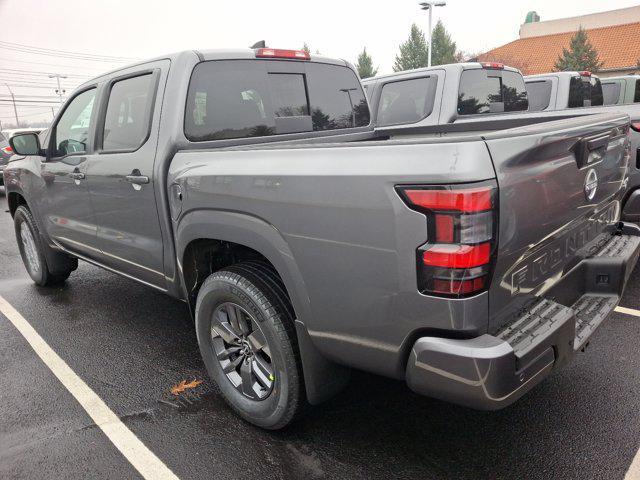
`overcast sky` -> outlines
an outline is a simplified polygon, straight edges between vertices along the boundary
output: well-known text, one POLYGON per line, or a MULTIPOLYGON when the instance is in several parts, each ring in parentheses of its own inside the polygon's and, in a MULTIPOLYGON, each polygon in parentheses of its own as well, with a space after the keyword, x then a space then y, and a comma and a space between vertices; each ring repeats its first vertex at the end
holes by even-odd
MULTIPOLYGON (((143 58, 186 49, 246 47, 263 38, 271 47, 300 48, 306 41, 314 53, 317 49, 324 55, 343 58, 353 62, 365 45, 382 73, 389 72, 399 45, 405 40, 413 21, 426 30, 428 14, 418 9, 419 0, 371 1, 350 0, 298 1, 285 0, 279 1, 151 0, 0 0, 0 41, 45 48, 102 55, 143 58)), ((516 0, 447 0, 447 6, 434 9, 434 21, 441 19, 461 51, 478 53, 518 38, 518 29, 528 11, 536 9, 542 20, 547 20, 637 5, 640 0, 516 0)), ((25 70, 76 75, 62 81, 68 92, 79 83, 82 75, 95 75, 120 64, 101 61, 82 61, 10 50, 0 45, 0 121, 12 123, 13 109, 6 101, 8 83, 16 95, 41 96, 42 100, 55 94, 54 80, 24 73, 25 70), (29 87, 15 86, 29 81, 29 87)), ((19 107, 18 113, 25 120, 51 120, 51 107, 37 103, 19 107)))

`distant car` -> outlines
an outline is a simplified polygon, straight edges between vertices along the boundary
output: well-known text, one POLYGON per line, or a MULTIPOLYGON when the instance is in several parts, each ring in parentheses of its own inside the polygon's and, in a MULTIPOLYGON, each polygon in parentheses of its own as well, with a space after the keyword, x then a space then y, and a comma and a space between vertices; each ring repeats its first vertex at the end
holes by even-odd
POLYGON ((570 108, 575 108, 601 106, 604 104, 602 83, 600 78, 587 71, 573 71, 571 72, 555 72, 528 76, 524 77, 529 103, 529 111, 545 111, 562 110, 570 108))
POLYGON ((640 75, 626 75, 628 76, 610 77, 601 79, 604 101, 604 105, 614 105, 636 103, 640 103, 640 75))
POLYGON ((39 133, 46 129, 39 127, 34 127, 30 128, 26 128, 7 129, 2 131, 7 140, 9 139, 13 136, 19 133, 32 132, 39 133))
POLYGON ((9 144, 7 136, 0 131, 0 186, 4 185, 3 174, 4 169, 13 153, 12 149, 9 144))

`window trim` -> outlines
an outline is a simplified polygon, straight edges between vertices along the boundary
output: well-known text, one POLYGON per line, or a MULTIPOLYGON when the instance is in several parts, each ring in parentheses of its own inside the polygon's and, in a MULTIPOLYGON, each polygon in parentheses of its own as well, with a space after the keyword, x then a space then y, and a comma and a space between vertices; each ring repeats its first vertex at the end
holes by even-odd
MULTIPOLYGON (((414 124, 424 121, 427 118, 433 113, 435 104, 435 97, 437 92, 438 82, 438 74, 430 74, 426 75, 401 79, 397 79, 386 82, 381 82, 379 98, 375 114, 376 127, 389 127, 414 124), (417 120, 405 122, 388 124, 383 125, 379 123, 380 112, 380 108, 382 104, 382 97, 386 86, 391 84, 416 80, 420 80, 422 79, 428 79, 429 83, 425 99, 425 115, 417 120)), ((368 101, 367 95, 365 90, 365 97, 368 101)))
POLYGON ((95 120, 99 110, 96 106, 95 102, 100 95, 99 83, 94 83, 84 87, 76 92, 67 101, 64 105, 62 110, 57 114, 54 125, 49 129, 51 133, 49 136, 46 155, 45 162, 54 161, 59 161, 71 156, 90 155, 95 149, 95 140, 92 131, 96 124, 95 120), (57 128, 61 120, 69 106, 77 97, 91 90, 95 90, 94 105, 92 109, 88 138, 87 142, 88 148, 82 152, 78 152, 68 153, 62 156, 52 156, 56 150, 54 146, 57 136, 57 128))
POLYGON ((151 133, 159 84, 160 74, 160 68, 151 68, 149 69, 141 70, 112 78, 108 80, 104 88, 100 102, 99 115, 96 125, 96 133, 95 152, 101 155, 133 153, 139 150, 146 144, 150 137, 151 133), (108 105, 113 87, 116 83, 138 77, 151 75, 151 88, 150 90, 152 102, 146 117, 147 129, 142 141, 138 147, 134 149, 111 149, 107 150, 103 149, 104 134, 104 130, 108 105))

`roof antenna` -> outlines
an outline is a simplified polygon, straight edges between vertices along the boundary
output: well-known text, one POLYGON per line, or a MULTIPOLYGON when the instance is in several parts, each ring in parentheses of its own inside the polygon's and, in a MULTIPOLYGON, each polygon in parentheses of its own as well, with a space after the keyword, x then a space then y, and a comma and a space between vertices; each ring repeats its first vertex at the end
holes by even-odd
POLYGON ((262 40, 257 42, 250 47, 251 49, 266 48, 266 44, 265 40, 262 40))

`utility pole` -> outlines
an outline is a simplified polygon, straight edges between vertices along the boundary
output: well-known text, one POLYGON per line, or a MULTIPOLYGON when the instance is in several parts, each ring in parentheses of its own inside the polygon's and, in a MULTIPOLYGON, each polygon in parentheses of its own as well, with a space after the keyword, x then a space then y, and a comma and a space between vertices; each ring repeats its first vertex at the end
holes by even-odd
POLYGON ((432 13, 433 7, 446 5, 446 1, 432 1, 434 0, 420 3, 422 10, 428 10, 429 14, 428 21, 428 67, 431 67, 432 59, 432 13))
POLYGON ((60 79, 65 79, 68 77, 58 74, 52 74, 48 76, 50 77, 48 78, 56 78, 58 87, 55 91, 59 96, 60 104, 62 107, 63 101, 63 94, 67 92, 61 88, 60 79))
POLYGON ((16 128, 20 127, 19 126, 19 121, 15 99, 14 95, 11 89, 7 83, 4 83, 5 87, 6 86, 10 93, 12 100, 15 118, 16 124, 16 128))

